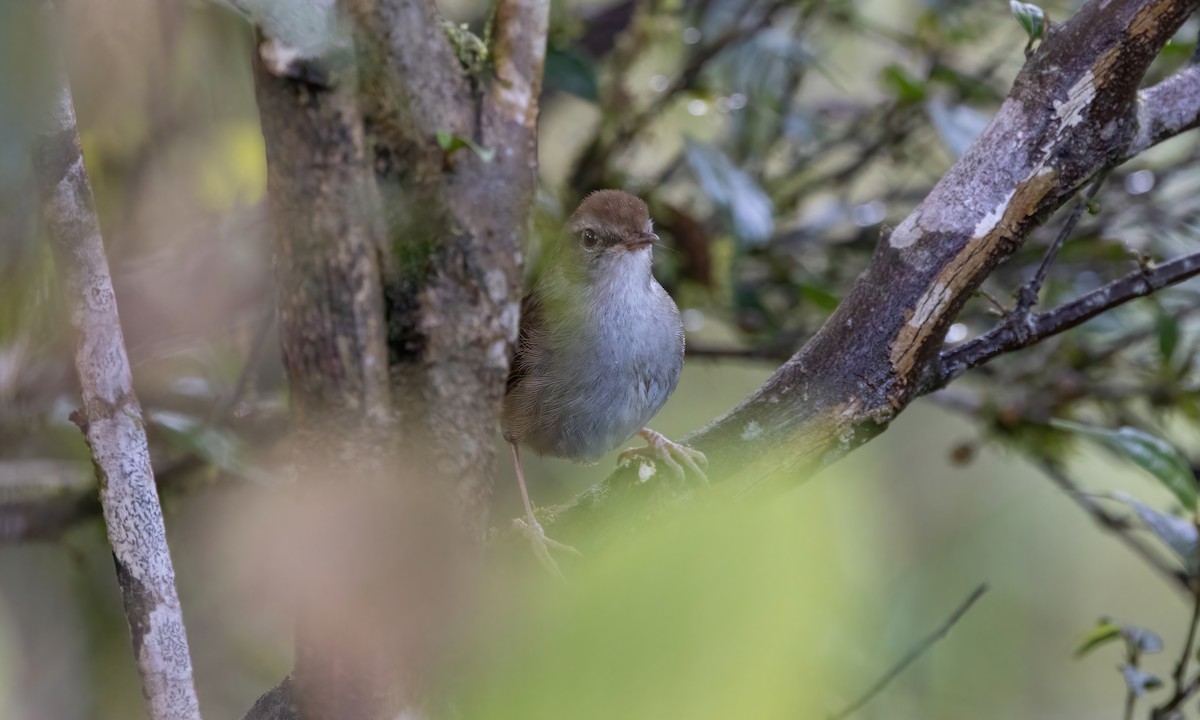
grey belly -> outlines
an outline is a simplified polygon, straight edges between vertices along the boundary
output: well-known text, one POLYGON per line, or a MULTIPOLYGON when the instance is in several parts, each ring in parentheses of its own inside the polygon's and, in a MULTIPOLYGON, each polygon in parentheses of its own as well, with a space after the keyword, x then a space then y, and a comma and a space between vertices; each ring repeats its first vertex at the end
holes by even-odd
POLYGON ((522 402, 532 412, 526 415, 527 422, 516 435, 536 452, 585 462, 592 461, 627 441, 655 415, 673 390, 679 374, 667 368, 653 370, 610 372, 603 378, 551 373, 515 389, 510 401, 522 402))

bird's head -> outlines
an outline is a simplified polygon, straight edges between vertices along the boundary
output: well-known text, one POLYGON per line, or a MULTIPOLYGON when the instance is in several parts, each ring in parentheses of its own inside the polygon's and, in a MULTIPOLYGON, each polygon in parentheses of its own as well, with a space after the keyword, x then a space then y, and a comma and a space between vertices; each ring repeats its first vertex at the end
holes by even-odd
POLYGON ((648 261, 653 243, 659 239, 653 231, 647 205, 640 198, 620 190, 599 190, 588 195, 568 220, 565 230, 569 240, 574 242, 591 264, 606 264, 633 256, 644 256, 648 261))

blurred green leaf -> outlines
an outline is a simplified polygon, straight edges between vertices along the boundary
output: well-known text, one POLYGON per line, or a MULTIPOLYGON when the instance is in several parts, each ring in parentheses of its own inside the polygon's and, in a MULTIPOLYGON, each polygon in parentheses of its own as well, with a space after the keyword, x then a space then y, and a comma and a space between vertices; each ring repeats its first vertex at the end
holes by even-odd
POLYGON ((1155 303, 1155 323, 1158 351, 1164 368, 1171 366, 1171 361, 1178 345, 1180 334, 1178 320, 1172 315, 1159 303, 1155 303))
POLYGON ((1138 668, 1127 664, 1124 664, 1119 668, 1124 678, 1128 689, 1140 697, 1150 690, 1156 689, 1162 685, 1161 679, 1154 675, 1143 671, 1138 668))
POLYGON ((1131 507, 1151 532, 1171 550, 1180 559, 1189 575, 1196 575, 1198 566, 1197 549, 1197 531, 1195 525, 1188 521, 1156 510, 1123 493, 1115 493, 1112 498, 1131 507))
POLYGON ((1185 508, 1194 512, 1197 504, 1197 494, 1196 481, 1188 462, 1174 446, 1164 440, 1132 427, 1124 427, 1113 430, 1060 420, 1050 420, 1051 426, 1104 440, 1113 449, 1151 474, 1173 493, 1185 508))
POLYGON ((898 64, 892 63, 885 67, 880 73, 880 81, 883 87, 895 96, 897 100, 903 103, 915 103, 924 101, 926 94, 925 83, 912 76, 905 68, 898 64))
POLYGON ((550 47, 547 51, 545 62, 544 83, 547 88, 568 93, 592 102, 597 102, 599 94, 595 62, 587 56, 571 48, 558 48, 550 47))
POLYGON ((1018 0, 1010 0, 1010 8, 1013 15, 1032 41, 1041 39, 1045 33, 1047 22, 1045 12, 1037 5, 1019 2, 1018 0))
POLYGON ((460 137, 444 131, 439 131, 435 134, 439 147, 448 155, 464 148, 468 148, 475 152, 478 157, 485 163, 490 163, 494 157, 495 153, 494 149, 483 148, 470 139, 460 137))
POLYGON ((841 679, 840 657, 828 650, 861 640, 853 635, 853 609, 837 564, 818 538, 829 538, 829 521, 800 503, 784 501, 776 507, 768 503, 692 505, 639 533, 626 533, 569 570, 570 587, 546 586, 540 575, 522 578, 503 622, 494 626, 474 675, 466 679, 455 716, 483 720, 660 720, 664 718, 786 720, 826 716, 841 679))
POLYGON ((802 298, 806 300, 822 310, 829 311, 836 309, 839 303, 839 299, 834 295, 824 289, 808 283, 797 285, 797 288, 802 298))
POLYGON ((774 233, 774 209, 772 201, 758 184, 745 172, 736 166, 723 151, 713 145, 688 137, 685 141, 685 150, 688 163, 705 194, 726 214, 735 234, 744 241, 754 244, 766 242, 774 233))
POLYGON ((1085 636, 1075 652, 1075 658, 1082 658, 1098 647, 1119 639, 1123 636, 1121 627, 1107 619, 1102 620, 1085 636))

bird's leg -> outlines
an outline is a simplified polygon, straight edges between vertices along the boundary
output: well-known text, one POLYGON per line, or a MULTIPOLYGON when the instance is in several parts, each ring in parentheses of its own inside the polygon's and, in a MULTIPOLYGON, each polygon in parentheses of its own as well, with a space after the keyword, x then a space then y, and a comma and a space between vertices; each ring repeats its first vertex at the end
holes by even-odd
POLYGON ((667 466, 682 480, 685 476, 685 468, 691 471, 707 485, 709 479, 701 467, 707 467, 708 463, 706 456, 701 452, 681 444, 672 441, 663 435, 649 428, 644 428, 637 433, 647 441, 647 447, 627 450, 619 456, 618 464, 622 465, 634 459, 647 458, 660 461, 667 466))
POLYGON ((510 443, 516 473, 526 513, 526 519, 513 519, 513 525, 529 538, 533 546, 534 553, 537 558, 552 574, 561 579, 565 578, 557 564, 550 555, 550 549, 554 549, 580 556, 581 552, 570 546, 556 541, 547 537, 535 517, 525 482, 519 454, 519 449, 517 443, 510 443))

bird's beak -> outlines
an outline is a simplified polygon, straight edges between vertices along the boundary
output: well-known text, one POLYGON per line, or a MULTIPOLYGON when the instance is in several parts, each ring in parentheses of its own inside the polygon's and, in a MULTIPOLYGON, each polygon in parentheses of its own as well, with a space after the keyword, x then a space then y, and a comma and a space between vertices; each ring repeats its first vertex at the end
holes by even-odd
POLYGON ((622 243, 623 247, 629 251, 638 250, 649 246, 660 239, 655 233, 649 232, 644 232, 632 235, 625 238, 622 243))

